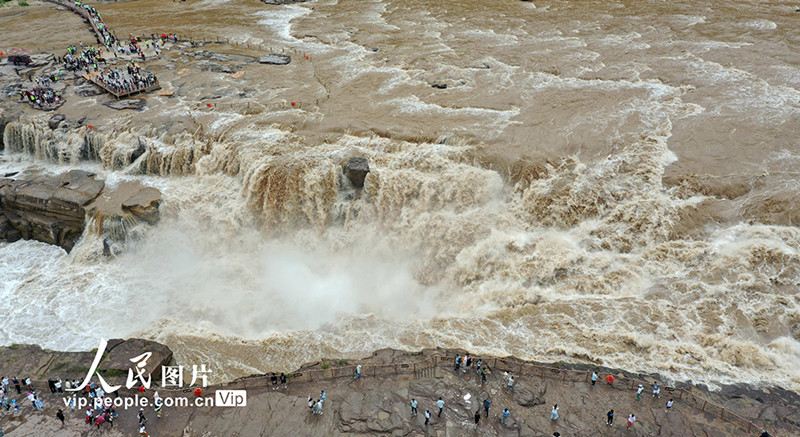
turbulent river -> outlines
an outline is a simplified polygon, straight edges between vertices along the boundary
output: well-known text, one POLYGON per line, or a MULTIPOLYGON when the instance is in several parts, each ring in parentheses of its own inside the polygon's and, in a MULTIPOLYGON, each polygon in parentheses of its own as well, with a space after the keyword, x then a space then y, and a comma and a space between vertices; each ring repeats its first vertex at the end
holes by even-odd
MULTIPOLYGON (((321 357, 359 357, 383 347, 407 349, 446 347, 546 361, 588 362, 709 383, 758 382, 800 388, 800 49, 800 15, 789 2, 420 0, 320 0, 276 7, 253 0, 171 2, 140 0, 95 5, 118 35, 175 32, 199 40, 229 39, 246 45, 211 44, 202 49, 234 58, 263 55, 249 43, 292 53, 293 63, 283 67, 244 63, 241 76, 201 68, 200 60, 171 50, 150 67, 176 96, 150 96, 143 112, 115 114, 96 104, 106 97, 69 98, 62 111, 72 118, 86 117, 96 128, 53 133, 32 109, 5 129, 6 149, 0 172, 38 165, 50 172, 80 167, 100 173, 111 185, 134 178, 163 191, 162 220, 155 226, 130 229, 131 239, 111 257, 103 257, 99 238, 88 232, 72 253, 33 240, 0 245, 0 343, 36 343, 53 349, 91 349, 101 337, 140 336, 164 342, 186 363, 206 363, 222 378, 293 367, 321 357), (363 191, 356 193, 341 174, 341 163, 351 156, 367 156, 372 167, 363 191), (147 144, 146 154, 130 159, 139 143, 147 144), (89 160, 78 151, 91 145, 89 160)), ((0 19, 0 41, 11 46, 35 45, 55 49, 92 37, 76 16, 35 4, 26 16, 0 19)))

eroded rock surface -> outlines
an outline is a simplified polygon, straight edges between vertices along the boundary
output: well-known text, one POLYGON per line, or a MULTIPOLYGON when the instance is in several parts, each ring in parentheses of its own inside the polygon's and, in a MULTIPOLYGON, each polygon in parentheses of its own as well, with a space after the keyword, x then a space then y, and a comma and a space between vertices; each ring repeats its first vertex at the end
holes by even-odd
POLYGON ((29 169, 18 174, 0 179, 0 239, 15 241, 21 238, 36 240, 60 246, 69 252, 83 233, 87 220, 87 213, 102 225, 108 221, 122 221, 130 219, 152 223, 158 220, 158 210, 162 194, 156 189, 142 186, 135 182, 125 182, 111 189, 93 173, 80 170, 74 170, 56 175, 49 175, 35 169, 29 169))
POLYGON ((262 64, 283 65, 288 65, 291 61, 291 57, 287 55, 277 54, 269 54, 261 57, 258 62, 262 64))
POLYGON ((355 187, 360 188, 364 187, 364 182, 367 175, 370 172, 368 160, 364 157, 353 157, 348 160, 344 166, 343 170, 347 177, 355 187))

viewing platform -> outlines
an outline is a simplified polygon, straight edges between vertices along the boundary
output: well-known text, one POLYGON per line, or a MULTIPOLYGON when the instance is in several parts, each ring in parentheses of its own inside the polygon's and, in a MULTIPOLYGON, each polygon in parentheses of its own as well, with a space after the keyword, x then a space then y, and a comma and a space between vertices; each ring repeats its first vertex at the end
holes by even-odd
POLYGON ((99 80, 100 76, 100 72, 93 72, 82 75, 83 78, 91 82, 100 88, 112 95, 117 99, 120 99, 129 97, 143 93, 150 93, 161 89, 160 83, 156 80, 154 84, 140 88, 137 88, 129 90, 118 90, 99 80))

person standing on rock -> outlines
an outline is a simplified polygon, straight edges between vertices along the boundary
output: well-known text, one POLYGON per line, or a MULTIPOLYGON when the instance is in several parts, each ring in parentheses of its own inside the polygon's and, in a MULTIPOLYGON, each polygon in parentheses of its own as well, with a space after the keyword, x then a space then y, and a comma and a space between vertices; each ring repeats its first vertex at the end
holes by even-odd
POLYGON ((513 391, 514 380, 512 376, 509 376, 508 379, 507 385, 506 392, 510 392, 513 391))
POLYGON ((59 377, 54 383, 54 385, 58 393, 64 393, 62 385, 62 381, 59 377))
POLYGON ((555 404, 552 409, 551 412, 551 420, 555 421, 556 420, 557 420, 559 416, 558 411, 558 406, 559 405, 555 404))
POLYGON ((595 385, 598 379, 598 375, 596 371, 593 371, 591 376, 591 380, 592 386, 596 386, 595 385))
POLYGON ((29 377, 26 377, 25 379, 25 383, 28 390, 33 391, 34 391, 31 380, 29 377))
POLYGON ((101 425, 105 424, 105 416, 99 413, 95 421, 95 424, 98 430, 100 429, 101 425))
POLYGON ((635 416, 634 414, 630 414, 627 420, 627 429, 630 430, 636 420, 635 416))
POLYGON ((417 408, 418 404, 418 402, 413 398, 412 398, 410 403, 411 407, 411 413, 412 417, 417 416, 418 412, 417 408))
POLYGON ((502 423, 505 425, 507 425, 508 418, 510 417, 510 411, 508 408, 504 408, 502 416, 502 423))
POLYGON ((20 382, 15 376, 14 378, 13 376, 12 381, 18 394, 21 394, 21 389, 20 382))
POLYGON ((318 399, 316 406, 317 414, 323 415, 323 402, 321 398, 319 401, 318 399))
POLYGON ((354 380, 355 379, 359 379, 361 376, 361 365, 359 363, 356 367, 354 380))
POLYGON ((454 369, 456 372, 460 369, 462 358, 460 355, 457 355, 455 359, 455 364, 454 369))
POLYGON ((476 362, 476 374, 480 375, 481 374, 482 366, 482 359, 479 358, 476 362))
POLYGON ((427 426, 429 423, 430 417, 431 419, 431 414, 429 410, 426 410, 424 414, 425 416, 425 423, 423 423, 427 426))
POLYGON ((287 387, 287 379, 284 373, 282 372, 279 379, 283 389, 286 389, 287 387))
POLYGON ((609 426, 613 426, 614 416, 614 411, 612 408, 607 414, 607 425, 609 426))
POLYGON ((441 397, 440 397, 436 403, 437 407, 439 408, 439 412, 437 416, 437 417, 441 417, 441 415, 443 411, 444 406, 444 402, 441 397))
POLYGON ((310 412, 313 412, 314 403, 313 398, 309 395, 307 404, 310 412))
POLYGON ((613 387, 613 383, 615 379, 613 375, 609 374, 606 378, 608 385, 613 387))
POLYGON ((277 390, 278 380, 277 376, 274 372, 271 374, 272 390, 277 390))
POLYGON ((485 415, 487 419, 489 416, 489 411, 491 403, 488 399, 485 399, 483 403, 485 411, 485 415))
POLYGON ((635 400, 637 401, 641 399, 641 394, 642 394, 644 389, 642 384, 640 384, 638 385, 637 394, 635 400))
POLYGON ((667 401, 666 406, 665 413, 669 413, 674 403, 674 400, 671 398, 667 401))
POLYGON ((481 384, 483 384, 485 383, 487 378, 486 373, 486 369, 484 368, 482 369, 481 370, 481 384))
POLYGON ((656 398, 660 398, 660 384, 656 381, 654 381, 651 385, 653 388, 653 397, 656 398))
POLYGON ((3 376, 2 380, 2 384, 6 392, 10 392, 10 390, 9 379, 5 376, 3 376))
POLYGON ((62 410, 60 409, 59 409, 56 414, 56 417, 60 420, 62 424, 62 428, 66 427, 65 426, 65 417, 62 410))
POLYGON ((48 387, 51 393, 55 393, 56 392, 55 385, 54 386, 55 382, 54 379, 51 377, 49 377, 48 380, 48 387))
POLYGON ((321 391, 320 400, 323 404, 324 403, 326 399, 326 395, 324 390, 321 391))
POLYGON ((465 366, 464 367, 462 371, 465 373, 470 369, 472 363, 472 359, 470 355, 468 354, 467 354, 464 361, 465 366))
POLYGON ((475 429, 477 429, 479 425, 481 419, 480 410, 476 410, 474 417, 475 429))

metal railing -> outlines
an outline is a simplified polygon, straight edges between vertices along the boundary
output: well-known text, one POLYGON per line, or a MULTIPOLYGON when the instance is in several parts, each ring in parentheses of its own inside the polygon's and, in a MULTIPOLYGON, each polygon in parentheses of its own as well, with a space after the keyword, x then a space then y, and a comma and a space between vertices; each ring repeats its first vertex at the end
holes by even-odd
MULTIPOLYGON (((503 371, 518 374, 565 381, 590 383, 592 371, 577 370, 530 364, 515 360, 503 358, 494 358, 484 362, 484 365, 496 371, 503 371)), ((736 426, 748 433, 767 428, 762 424, 758 424, 734 413, 724 407, 696 394, 689 389, 669 386, 662 387, 666 395, 736 426)), ((378 365, 362 365, 361 375, 376 377, 403 374, 413 374, 417 378, 432 376, 429 370, 438 367, 454 365, 454 357, 434 356, 419 362, 378 365)), ((321 369, 308 369, 287 375, 291 383, 302 383, 329 380, 345 377, 354 378, 356 365, 348 365, 321 369)), ((271 386, 271 377, 266 375, 236 379, 227 384, 226 388, 231 387, 242 389, 250 389, 271 386)), ((614 385, 633 391, 641 384, 645 386, 650 383, 621 374, 615 376, 614 385)))
MULTIPOLYGON (((732 423, 748 433, 765 428, 763 424, 757 424, 750 420, 731 412, 730 410, 696 394, 689 389, 664 385, 663 390, 671 397, 682 401, 702 411, 713 415, 727 422, 732 423)), ((566 381, 577 381, 590 382, 592 371, 565 369, 524 363, 514 360, 497 358, 492 360, 494 369, 503 370, 520 374, 537 376, 542 378, 546 377, 566 381)), ((634 390, 641 384, 646 387, 650 382, 640 380, 622 374, 615 377, 614 384, 634 390)))
MULTIPOLYGON (((525 363, 518 360, 505 358, 493 358, 483 362, 485 366, 493 370, 556 380, 590 383, 592 371, 568 369, 525 363)), ((762 424, 758 424, 734 413, 724 407, 696 394, 690 389, 668 386, 664 386, 663 390, 668 396, 734 425, 748 433, 767 428, 762 424)), ((403 374, 413 374, 415 378, 434 377, 435 368, 454 366, 454 357, 435 355, 421 361, 375 365, 365 364, 361 366, 361 377, 388 377, 403 374)), ((354 378, 357 365, 342 365, 321 369, 304 369, 286 375, 289 382, 293 384, 331 380, 341 378, 354 378)), ((239 378, 227 383, 205 388, 206 390, 223 389, 254 389, 272 386, 271 375, 265 374, 239 378)), ((645 385, 650 383, 622 374, 615 375, 614 385, 629 390, 635 390, 639 384, 645 385)), ((153 387, 159 391, 176 393, 180 392, 189 393, 196 386, 179 388, 153 387)), ((46 380, 34 380, 38 388, 48 384, 46 380)), ((123 388, 119 392, 133 394, 137 392, 136 388, 130 390, 123 388)))

